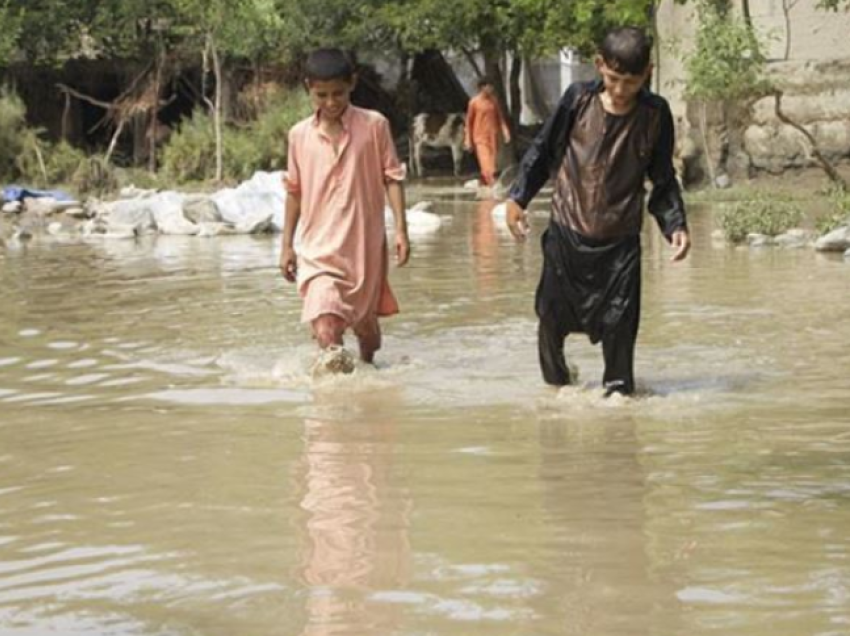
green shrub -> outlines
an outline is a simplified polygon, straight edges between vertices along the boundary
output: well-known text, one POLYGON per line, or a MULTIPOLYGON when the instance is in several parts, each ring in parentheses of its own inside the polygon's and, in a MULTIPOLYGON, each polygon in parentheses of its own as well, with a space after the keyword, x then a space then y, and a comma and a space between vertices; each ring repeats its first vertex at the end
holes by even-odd
MULTIPOLYGON (((162 170, 166 178, 178 183, 208 180, 214 177, 216 165, 216 153, 215 136, 212 118, 209 114, 196 110, 192 117, 182 123, 163 150, 162 161, 162 170)), ((241 180, 250 176, 258 167, 260 160, 260 152, 249 130, 230 127, 225 127, 222 134, 222 165, 224 178, 241 180)))
POLYGON ((16 178, 20 178, 28 183, 45 188, 48 184, 48 178, 45 153, 49 146, 39 138, 43 131, 25 127, 18 132, 18 153, 14 160, 10 173, 16 178))
POLYGON ((87 155, 81 150, 72 146, 63 140, 57 144, 49 147, 46 159, 46 165, 49 182, 54 184, 71 182, 82 165, 88 161, 87 155))
POLYGON ((769 236, 776 236, 797 226, 803 218, 802 210, 797 202, 784 195, 769 195, 763 192, 757 192, 751 200, 732 203, 724 206, 720 216, 720 223, 726 238, 733 242, 743 242, 749 233, 762 234, 769 236))
POLYGON ((215 168, 215 140, 212 119, 204 111, 196 110, 189 119, 183 120, 178 128, 172 135, 162 151, 162 158, 161 167, 166 178, 179 182, 211 178, 214 174, 215 168))
POLYGON ((78 192, 101 196, 113 193, 119 188, 119 184, 114 166, 108 163, 101 156, 91 156, 80 163, 72 176, 71 183, 78 192))
POLYGON ((834 187, 825 194, 830 205, 830 209, 828 213, 816 219, 815 224, 816 229, 821 235, 826 234, 837 228, 850 223, 850 192, 838 187, 834 187))
MULTIPOLYGON (((286 92, 274 98, 255 121, 239 126, 225 126, 223 133, 223 176, 227 179, 243 180, 250 177, 257 170, 279 170, 285 167, 288 132, 292 125, 310 113, 309 99, 303 92, 286 92)), ((206 111, 195 111, 190 119, 184 120, 162 151, 162 170, 165 177, 177 183, 207 180, 215 175, 215 137, 212 118, 206 111)))
POLYGON ((20 179, 40 187, 50 187, 71 182, 80 166, 88 160, 84 152, 63 141, 55 144, 41 138, 44 132, 41 128, 26 127, 26 108, 19 96, 7 88, 1 88, 0 93, 0 176, 11 179, 20 179))
POLYGON ((0 89, 0 176, 7 178, 18 177, 17 161, 23 148, 24 138, 22 134, 26 127, 26 108, 19 96, 6 86, 0 89))
POLYGON ((309 96, 302 90, 286 91, 273 97, 270 102, 250 126, 251 135, 254 139, 260 154, 258 169, 271 170, 285 170, 289 130, 292 126, 309 115, 311 111, 309 96))

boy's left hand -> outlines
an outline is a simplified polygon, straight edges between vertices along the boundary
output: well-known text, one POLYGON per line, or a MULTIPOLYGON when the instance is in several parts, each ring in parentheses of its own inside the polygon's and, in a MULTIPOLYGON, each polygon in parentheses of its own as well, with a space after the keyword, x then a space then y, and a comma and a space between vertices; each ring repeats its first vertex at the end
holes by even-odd
POLYGON ((687 255, 690 249, 691 245, 689 234, 686 230, 677 230, 672 234, 671 241, 671 245, 675 251, 670 260, 674 262, 683 260, 687 255))
POLYGON ((404 266, 408 262, 410 254, 410 246, 408 234, 405 232, 397 232, 395 238, 396 265, 400 267, 404 266))

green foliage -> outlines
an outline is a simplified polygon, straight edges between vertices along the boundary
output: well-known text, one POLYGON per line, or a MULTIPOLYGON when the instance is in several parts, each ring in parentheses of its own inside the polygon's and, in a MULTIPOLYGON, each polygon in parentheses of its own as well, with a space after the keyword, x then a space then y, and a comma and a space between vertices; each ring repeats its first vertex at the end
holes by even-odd
POLYGON ((47 171, 48 179, 48 183, 52 184, 65 183, 71 182, 81 166, 88 160, 85 153, 62 140, 58 144, 49 147, 45 159, 45 164, 47 171))
POLYGON ((186 48, 194 47, 199 50, 199 43, 213 42, 219 51, 227 55, 251 59, 279 49, 283 30, 282 8, 285 0, 168 0, 176 18, 172 32, 182 37, 186 48))
POLYGON ((850 11, 850 0, 820 0, 816 6, 817 8, 822 9, 836 11, 843 5, 844 11, 850 11))
POLYGON ((7 178, 15 176, 16 172, 16 161, 23 147, 23 132, 26 127, 26 107, 18 95, 4 86, 0 91, 0 176, 7 178))
POLYGON ((23 179, 29 183, 45 187, 59 183, 66 183, 71 180, 80 163, 85 160, 85 154, 64 142, 54 144, 41 140, 42 130, 26 127, 26 108, 19 96, 5 87, 0 93, 0 176, 10 179, 23 179))
POLYGON ((120 187, 115 168, 99 156, 93 156, 80 163, 72 178, 72 184, 75 190, 81 193, 103 196, 114 192, 120 187))
POLYGON ((15 161, 16 175, 28 183, 41 187, 54 187, 58 185, 76 185, 81 171, 85 169, 89 159, 83 151, 72 146, 64 141, 54 144, 41 139, 41 130, 27 128, 21 132, 22 148, 15 161))
POLYGON ((741 100, 763 94, 771 88, 766 77, 766 60, 759 37, 743 19, 718 8, 717 4, 708 0, 698 0, 699 22, 694 49, 685 59, 687 97, 707 101, 741 100))
POLYGON ((738 243, 745 240, 748 234, 763 234, 769 236, 776 236, 797 226, 803 218, 803 213, 799 204, 789 197, 761 191, 755 191, 753 199, 746 201, 740 201, 725 205, 720 216, 720 223, 727 240, 738 243))
POLYGON ((0 65, 5 65, 13 56, 17 48, 17 42, 23 26, 23 12, 20 8, 10 7, 10 0, 0 1, 0 65))
POLYGON ((305 91, 287 91, 273 98, 249 129, 260 155, 257 168, 269 170, 281 170, 285 168, 287 152, 289 129, 296 123, 310 114, 312 109, 309 98, 305 91))
MULTIPOLYGON (((223 171, 226 178, 241 180, 248 178, 258 169, 276 170, 284 168, 287 149, 287 138, 290 127, 310 113, 309 99, 303 91, 294 91, 282 94, 272 99, 255 121, 240 127, 225 127, 223 142, 223 171)), ((177 182, 200 181, 211 178, 215 171, 215 139, 212 119, 207 113, 196 111, 191 119, 185 120, 163 150, 162 165, 164 176, 177 182)))
POLYGON ((549 0, 433 0, 396 0, 383 2, 363 2, 370 18, 365 25, 380 25, 384 32, 389 32, 403 49, 414 52, 429 48, 481 49, 494 42, 501 49, 532 57, 549 54, 569 45, 586 53, 592 53, 603 34, 614 25, 631 24, 648 27, 654 0, 621 0, 617 2, 605 2, 598 0, 575 0, 571 2, 553 2, 549 0))
POLYGON ((215 166, 215 140, 212 119, 205 111, 196 110, 191 118, 183 120, 177 131, 172 134, 167 144, 162 151, 162 169, 164 176, 178 182, 193 180, 203 180, 209 178, 214 174, 215 166))
POLYGON ((826 195, 830 205, 830 208, 828 213, 816 219, 815 226, 818 232, 823 235, 828 233, 837 228, 850 223, 850 192, 839 187, 833 187, 828 191, 826 195))
POLYGON ((13 171, 15 178, 23 179, 29 184, 41 187, 47 187, 50 183, 46 168, 45 150, 48 144, 42 141, 41 136, 44 130, 29 128, 24 128, 19 132, 20 149, 15 159, 13 171))

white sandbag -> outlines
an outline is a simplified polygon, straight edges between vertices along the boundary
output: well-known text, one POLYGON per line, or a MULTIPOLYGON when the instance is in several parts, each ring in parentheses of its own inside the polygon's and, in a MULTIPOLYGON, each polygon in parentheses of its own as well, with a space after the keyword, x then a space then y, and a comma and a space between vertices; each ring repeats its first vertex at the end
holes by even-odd
POLYGON ((197 225, 185 218, 183 211, 183 203, 184 195, 176 192, 164 192, 145 200, 150 203, 155 224, 160 234, 175 235, 194 235, 198 233, 199 229, 197 225))
POLYGON ((198 224, 199 230, 197 234, 198 237, 212 237, 224 235, 231 235, 236 234, 236 230, 229 224, 218 222, 202 222, 198 224))
POLYGON ((246 234, 264 232, 271 229, 274 214, 275 200, 273 195, 258 193, 240 193, 235 189, 227 189, 215 193, 212 198, 219 211, 222 221, 233 226, 236 232, 240 234, 246 234))
POLYGON ((150 199, 125 199, 103 204, 97 211, 97 219, 105 224, 109 228, 121 228, 120 233, 124 234, 128 228, 133 228, 133 234, 147 233, 155 229, 153 210, 150 204, 150 199))
POLYGON ((242 183, 236 188, 225 189, 215 193, 212 198, 218 208, 223 222, 231 224, 238 233, 255 233, 269 231, 281 231, 283 227, 284 209, 286 194, 283 184, 283 172, 260 172, 254 174, 251 179, 242 183))
MULTIPOLYGON (((428 211, 433 205, 429 202, 421 202, 406 210, 406 217, 409 234, 413 235, 430 233, 436 231, 441 227, 443 220, 440 216, 428 211)), ((389 206, 386 206, 384 211, 385 223, 388 229, 394 227, 395 222, 392 210, 389 206)))
POLYGON ((190 221, 196 224, 209 223, 221 223, 222 220, 218 208, 208 195, 190 194, 192 195, 186 195, 183 201, 183 215, 190 221))

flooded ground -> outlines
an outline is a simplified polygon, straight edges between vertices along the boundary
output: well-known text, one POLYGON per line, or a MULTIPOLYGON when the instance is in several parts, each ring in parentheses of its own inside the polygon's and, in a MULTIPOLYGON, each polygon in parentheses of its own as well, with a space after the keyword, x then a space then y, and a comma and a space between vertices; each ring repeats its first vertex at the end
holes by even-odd
POLYGON ((601 352, 578 336, 567 341, 584 386, 557 392, 542 385, 537 368, 532 300, 540 262, 538 238, 546 217, 534 217, 532 241, 517 247, 487 205, 461 193, 411 190, 410 199, 434 199, 445 222, 437 232, 415 234, 412 263, 391 273, 404 313, 388 322, 378 369, 314 383, 308 373, 313 354, 295 291, 277 275, 278 237, 160 238, 78 244, 47 237, 0 249, 0 635, 187 635, 622 636, 704 635, 839 636, 850 631, 850 264, 806 250, 752 250, 712 247, 710 210, 692 211, 695 249, 687 262, 673 266, 653 224, 647 222, 644 258, 644 311, 637 357, 638 400, 601 399, 601 352))

